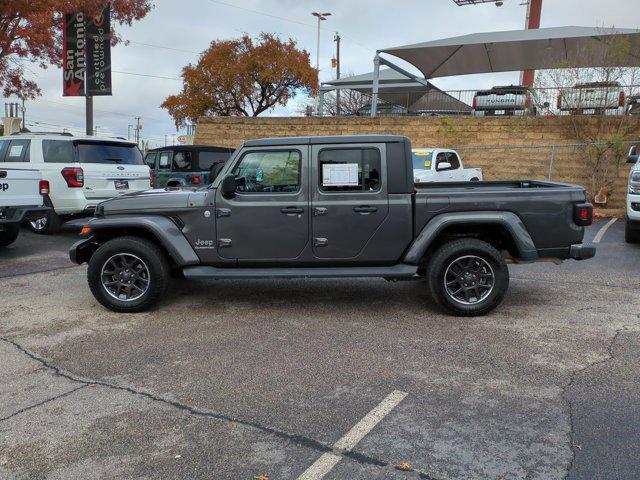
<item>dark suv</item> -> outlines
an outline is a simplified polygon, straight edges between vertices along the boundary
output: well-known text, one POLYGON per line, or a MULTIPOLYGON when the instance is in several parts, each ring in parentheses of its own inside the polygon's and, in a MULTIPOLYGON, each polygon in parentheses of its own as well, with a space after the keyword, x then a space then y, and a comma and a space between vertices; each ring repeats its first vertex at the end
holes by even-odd
POLYGON ((235 149, 224 147, 193 145, 181 145, 179 146, 170 146, 149 150, 145 157, 145 162, 151 169, 155 176, 155 188, 191 186, 202 186, 210 184, 215 178, 226 161, 235 149))

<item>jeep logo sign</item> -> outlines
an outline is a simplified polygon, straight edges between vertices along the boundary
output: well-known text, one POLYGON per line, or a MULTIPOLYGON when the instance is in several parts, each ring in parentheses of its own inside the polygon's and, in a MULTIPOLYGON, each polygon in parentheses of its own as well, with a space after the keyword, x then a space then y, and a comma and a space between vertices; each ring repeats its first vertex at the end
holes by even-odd
POLYGON ((9 184, 7 183, 0 183, 0 191, 7 191, 9 188, 9 184))

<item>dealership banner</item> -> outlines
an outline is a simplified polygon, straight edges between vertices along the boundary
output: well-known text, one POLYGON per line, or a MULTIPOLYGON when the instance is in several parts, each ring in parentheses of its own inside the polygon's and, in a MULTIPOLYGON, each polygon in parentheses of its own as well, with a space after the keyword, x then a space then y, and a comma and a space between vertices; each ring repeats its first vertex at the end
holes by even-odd
POLYGON ((63 64, 63 96, 85 96, 86 39, 85 20, 83 13, 66 14, 63 32, 64 53, 63 64))
POLYGON ((111 42, 110 19, 110 8, 108 4, 99 14, 92 18, 88 18, 86 28, 87 36, 86 65, 87 69, 86 86, 86 94, 91 96, 112 95, 111 66, 111 42))

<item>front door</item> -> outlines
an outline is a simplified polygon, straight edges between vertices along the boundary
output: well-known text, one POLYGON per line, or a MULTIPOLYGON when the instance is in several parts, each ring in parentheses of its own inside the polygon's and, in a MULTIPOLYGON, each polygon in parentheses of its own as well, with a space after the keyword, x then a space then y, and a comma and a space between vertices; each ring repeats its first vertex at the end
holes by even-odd
POLYGON ((355 259, 363 250, 368 242, 385 219, 389 212, 386 179, 386 149, 384 144, 364 144, 345 147, 337 145, 314 145, 312 149, 313 177, 311 184, 312 196, 312 238, 314 256, 320 259, 355 259))
POLYGON ((301 255, 309 240, 309 201, 307 185, 308 181, 308 145, 267 149, 247 150, 241 154, 232 171, 236 178, 236 194, 231 198, 224 198, 220 190, 216 195, 216 223, 218 252, 221 257, 230 259, 247 260, 294 259, 301 255))

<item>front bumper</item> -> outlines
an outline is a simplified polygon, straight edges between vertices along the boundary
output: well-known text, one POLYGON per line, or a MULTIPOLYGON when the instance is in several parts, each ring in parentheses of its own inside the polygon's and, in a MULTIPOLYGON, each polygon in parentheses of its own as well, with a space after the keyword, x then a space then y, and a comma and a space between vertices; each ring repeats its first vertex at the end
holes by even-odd
POLYGON ((591 244, 575 244, 570 247, 570 258, 577 260, 584 260, 589 259, 594 257, 596 253, 596 246, 591 244))
POLYGON ((640 195, 632 194, 627 194, 627 216, 630 220, 635 221, 640 221, 640 195))
POLYGON ((69 250, 69 256, 72 263, 81 264, 87 262, 98 247, 97 243, 93 237, 89 237, 81 240, 72 245, 69 250))

